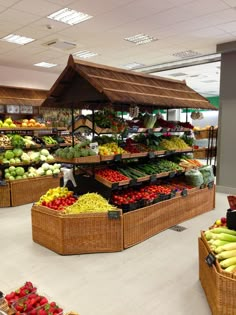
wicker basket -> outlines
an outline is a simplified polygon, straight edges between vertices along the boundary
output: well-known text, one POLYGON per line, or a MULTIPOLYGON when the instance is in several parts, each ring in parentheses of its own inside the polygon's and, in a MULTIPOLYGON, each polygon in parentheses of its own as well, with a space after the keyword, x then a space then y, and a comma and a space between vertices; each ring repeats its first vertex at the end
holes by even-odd
POLYGON ((130 153, 130 158, 134 158, 145 157, 148 155, 148 152, 139 152, 137 153, 130 153))
POLYGON ((205 129, 201 129, 203 130, 195 131, 194 130, 194 135, 197 140, 203 139, 207 139, 209 136, 209 130, 205 129))
POLYGON ((57 253, 63 255, 88 253, 105 252, 114 252, 123 250, 123 217, 121 212, 119 219, 109 219, 107 213, 80 214, 70 215, 64 215, 45 207, 34 205, 31 210, 32 222, 32 233, 34 242, 35 242, 57 253))
POLYGON ((54 188, 60 186, 60 177, 44 176, 40 177, 39 177, 28 179, 18 180, 10 182, 11 196, 11 205, 13 206, 17 206, 25 204, 32 203, 38 201, 40 197, 46 193, 50 188, 54 188))
POLYGON ((6 186, 0 186, 0 208, 3 207, 10 207, 11 205, 10 187, 9 183, 8 182, 6 186))
POLYGON ((199 277, 202 286, 204 290, 210 307, 213 315, 236 315, 236 301, 235 297, 236 287, 236 277, 230 274, 222 273, 218 271, 215 265, 209 267, 205 261, 205 259, 210 252, 203 240, 200 237, 198 241, 199 247, 199 277))
POLYGON ((70 160, 69 159, 65 159, 57 157, 55 160, 57 162, 65 163, 69 164, 67 163, 78 164, 82 164, 99 163, 100 161, 100 155, 93 155, 95 156, 90 156, 84 157, 74 158, 70 160))
POLYGON ((196 191, 184 197, 181 196, 158 203, 153 205, 130 212, 124 213, 123 217, 124 223, 124 249, 139 243, 160 232, 170 227, 180 223, 193 217, 211 210, 215 207, 215 187, 211 189, 206 188, 196 191))

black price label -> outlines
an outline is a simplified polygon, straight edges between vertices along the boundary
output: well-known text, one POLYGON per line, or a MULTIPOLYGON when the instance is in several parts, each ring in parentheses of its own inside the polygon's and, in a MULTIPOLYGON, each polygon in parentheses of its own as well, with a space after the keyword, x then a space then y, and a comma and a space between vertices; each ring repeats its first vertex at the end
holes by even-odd
POLYGON ((137 180, 135 179, 131 179, 129 185, 131 186, 135 186, 137 184, 137 180))
POLYGON ((170 195, 171 198, 174 198, 176 195, 176 191, 172 191, 170 195))
POLYGON ((214 255, 211 253, 209 253, 207 257, 206 256, 205 261, 208 265, 209 266, 213 266, 211 265, 215 264, 216 259, 214 255))
POLYGON ((5 152, 5 148, 4 147, 0 147, 0 153, 1 153, 5 152))
POLYGON ((116 154, 114 157, 114 161, 116 161, 117 162, 122 160, 122 154, 116 154))
POLYGON ((57 133, 58 131, 58 129, 56 128, 52 128, 52 133, 57 133))
POLYGON ((175 171, 171 171, 170 173, 169 171, 169 178, 173 178, 175 176, 176 172, 175 171))
POLYGON ((139 126, 132 126, 134 127, 130 128, 130 133, 137 133, 139 129, 139 126))
POLYGON ((168 129, 166 128, 162 128, 162 130, 160 130, 164 133, 167 133, 168 131, 168 129))
POLYGON ((153 129, 148 129, 147 132, 150 136, 151 135, 153 134, 153 129))
POLYGON ((6 186, 7 184, 5 180, 0 180, 0 186, 6 186))
POLYGON ((155 153, 153 152, 149 152, 148 155, 149 158, 151 159, 155 158, 155 153))
POLYGON ((155 174, 153 175, 151 175, 150 178, 150 183, 151 183, 155 182, 157 178, 155 174))
POLYGON ((57 178, 58 176, 58 174, 53 174, 53 178, 57 178))
POLYGON ((211 189, 213 188, 214 184, 214 182, 210 182, 208 185, 208 188, 211 189))
POLYGON ((111 219, 120 219, 120 211, 112 210, 110 211, 108 211, 108 218, 111 219))
POLYGON ((183 197, 185 197, 189 194, 188 193, 187 189, 184 188, 181 193, 182 198, 183 197))
POLYGON ((114 190, 118 188, 119 187, 119 183, 112 183, 112 187, 111 185, 112 190, 114 190))

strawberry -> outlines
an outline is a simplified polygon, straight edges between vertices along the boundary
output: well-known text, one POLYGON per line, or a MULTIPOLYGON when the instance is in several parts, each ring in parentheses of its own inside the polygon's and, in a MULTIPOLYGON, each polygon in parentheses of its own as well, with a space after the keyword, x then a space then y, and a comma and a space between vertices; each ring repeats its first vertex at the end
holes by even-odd
POLYGON ((40 302, 40 305, 43 305, 48 303, 48 301, 46 297, 43 297, 40 302))
POLYGON ((22 312, 24 308, 25 307, 21 304, 17 304, 15 308, 17 311, 22 312))
POLYGON ((51 307, 55 307, 56 305, 56 303, 55 302, 51 302, 50 305, 51 307))
POLYGON ((38 315, 47 315, 47 313, 44 309, 40 309, 38 312, 38 315))

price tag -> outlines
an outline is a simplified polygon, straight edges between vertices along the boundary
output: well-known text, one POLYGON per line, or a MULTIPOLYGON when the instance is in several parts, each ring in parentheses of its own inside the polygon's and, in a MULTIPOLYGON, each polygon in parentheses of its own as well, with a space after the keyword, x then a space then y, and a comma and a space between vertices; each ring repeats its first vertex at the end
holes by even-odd
POLYGON ((171 197, 172 198, 176 196, 176 191, 172 190, 174 191, 171 191, 171 195, 170 193, 171 197))
POLYGON ((169 178, 173 178, 175 176, 176 172, 175 171, 171 171, 170 173, 169 171, 169 178))
POLYGON ((187 189, 184 188, 181 193, 182 198, 183 197, 185 197, 189 194, 188 193, 187 189))
POLYGON ((92 142, 94 143, 90 143, 90 145, 89 145, 91 150, 93 150, 97 155, 99 153, 98 142, 92 142))
POLYGON ((52 128, 52 133, 57 133, 58 131, 58 129, 56 128, 52 128))
POLYGON ((0 147, 0 153, 1 153, 5 152, 5 148, 4 147, 0 147))
POLYGON ((111 185, 112 190, 114 190, 118 188, 119 187, 119 183, 112 183, 112 187, 111 185))
POLYGON ((133 133, 137 133, 139 129, 139 126, 134 126, 128 130, 130 131, 128 132, 133 133))
POLYGON ((211 253, 209 253, 207 257, 206 256, 205 261, 208 265, 209 266, 211 267, 214 263, 215 264, 216 259, 214 255, 211 253))
POLYGON ((116 161, 117 162, 122 160, 122 154, 116 154, 114 157, 114 161, 116 161))
POLYGON ((108 218, 111 219, 120 219, 120 211, 112 210, 110 211, 108 211, 108 218))
POLYGON ((0 186, 6 186, 7 184, 5 180, 0 180, 0 186))
POLYGON ((210 182, 208 185, 208 188, 211 189, 213 188, 214 184, 214 182, 210 182))
POLYGON ((149 158, 151 159, 155 158, 155 153, 153 152, 149 152, 148 155, 149 158))
POLYGON ((151 183, 155 182, 157 178, 155 174, 153 175, 151 175, 150 178, 150 183, 151 183))
POLYGON ((137 184, 137 180, 135 179, 131 179, 129 184, 131 187, 136 185, 137 184))
POLYGON ((162 132, 165 133, 169 132, 168 131, 168 129, 166 128, 162 128, 162 132))
POLYGON ((150 136, 151 135, 153 134, 153 129, 148 129, 147 132, 150 136))
POLYGON ((200 186, 200 189, 204 189, 205 187, 204 183, 203 185, 202 183, 200 186))

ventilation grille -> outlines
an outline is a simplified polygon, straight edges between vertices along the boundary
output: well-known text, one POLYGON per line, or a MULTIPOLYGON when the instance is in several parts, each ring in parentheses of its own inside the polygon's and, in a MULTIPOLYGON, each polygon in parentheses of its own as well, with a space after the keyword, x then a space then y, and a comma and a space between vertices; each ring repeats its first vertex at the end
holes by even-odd
POLYGON ((181 232, 187 229, 188 228, 178 225, 176 225, 170 228, 169 229, 177 232, 181 232))
POLYGON ((53 40, 42 45, 52 48, 54 48, 64 51, 70 50, 76 48, 76 44, 71 42, 55 39, 56 40, 53 40))

